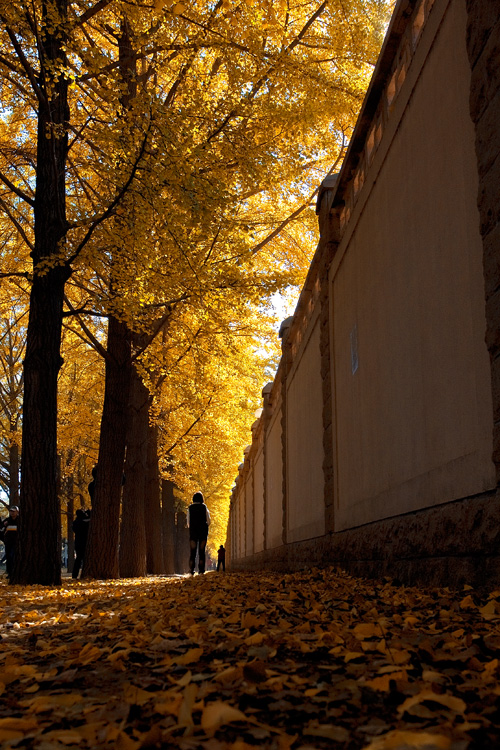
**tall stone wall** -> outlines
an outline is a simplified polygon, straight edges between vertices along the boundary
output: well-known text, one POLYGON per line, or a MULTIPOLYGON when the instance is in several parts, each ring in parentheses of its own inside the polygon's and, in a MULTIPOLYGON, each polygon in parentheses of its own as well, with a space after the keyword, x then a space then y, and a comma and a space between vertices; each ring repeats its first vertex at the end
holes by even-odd
POLYGON ((407 582, 422 581, 452 585, 499 583, 500 505, 497 489, 500 464, 500 158, 500 24, 497 1, 487 0, 399 0, 340 175, 324 180, 318 194, 320 241, 294 315, 281 326, 283 356, 274 383, 265 387, 263 410, 233 492, 228 536, 234 535, 235 519, 247 514, 245 524, 262 516, 248 509, 247 476, 257 477, 263 476, 262 549, 231 543, 233 568, 273 567, 287 569, 332 562, 363 576, 391 575, 407 582))
POLYGON ((467 0, 467 48, 472 72, 470 94, 470 114, 475 127, 475 142, 479 182, 478 191, 478 205, 484 254, 484 270, 487 326, 486 339, 491 362, 494 429, 494 459, 498 477, 500 477, 500 188, 500 9, 497 0, 467 0))

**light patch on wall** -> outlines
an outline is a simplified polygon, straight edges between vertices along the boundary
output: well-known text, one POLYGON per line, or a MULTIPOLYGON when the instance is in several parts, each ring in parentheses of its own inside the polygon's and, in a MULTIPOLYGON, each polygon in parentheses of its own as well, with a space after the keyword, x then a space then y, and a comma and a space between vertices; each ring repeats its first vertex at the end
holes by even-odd
POLYGON ((359 366, 358 347, 357 324, 355 324, 350 333, 351 360, 351 369, 353 375, 357 371, 359 366))

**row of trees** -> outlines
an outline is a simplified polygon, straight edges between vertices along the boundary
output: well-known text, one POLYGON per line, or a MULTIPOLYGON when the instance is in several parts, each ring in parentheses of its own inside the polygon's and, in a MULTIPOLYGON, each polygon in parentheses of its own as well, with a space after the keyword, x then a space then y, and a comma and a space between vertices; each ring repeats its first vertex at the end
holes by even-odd
POLYGON ((17 497, 19 434, 22 419, 21 485, 22 527, 14 582, 56 584, 60 581, 60 499, 65 476, 73 484, 96 461, 98 466, 85 575, 102 578, 160 572, 152 551, 160 546, 160 477, 172 479, 185 493, 201 486, 219 521, 214 540, 220 543, 227 514, 227 495, 272 353, 265 348, 272 321, 268 303, 274 293, 301 282, 315 241, 311 202, 317 184, 340 159, 381 41, 388 4, 382 0, 266 1, 232 0, 177 2, 134 0, 36 0, 14 3, 0 0, 0 156, 2 263, 1 318, 4 476, 11 498, 17 497))

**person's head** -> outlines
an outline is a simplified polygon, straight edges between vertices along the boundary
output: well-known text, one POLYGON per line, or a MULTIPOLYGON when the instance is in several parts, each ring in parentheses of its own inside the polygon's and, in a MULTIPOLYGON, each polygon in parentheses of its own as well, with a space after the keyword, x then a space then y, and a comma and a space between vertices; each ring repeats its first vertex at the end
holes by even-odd
POLYGON ((194 493, 192 500, 193 500, 193 503, 202 503, 204 502, 204 498, 202 493, 198 491, 199 492, 194 493))
POLYGON ((19 507, 17 506, 12 506, 9 511, 11 516, 15 518, 16 518, 19 512, 19 507))

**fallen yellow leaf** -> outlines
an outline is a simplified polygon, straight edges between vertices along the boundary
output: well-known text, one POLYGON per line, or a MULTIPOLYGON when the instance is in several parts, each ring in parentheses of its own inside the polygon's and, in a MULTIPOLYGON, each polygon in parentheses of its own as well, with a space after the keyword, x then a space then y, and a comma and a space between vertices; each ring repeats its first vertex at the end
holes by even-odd
POLYGON ((132 705, 137 705, 141 706, 144 705, 155 697, 154 693, 149 692, 142 689, 130 683, 126 683, 124 687, 124 698, 126 702, 132 705))
POLYGON ((224 702, 218 701, 206 706, 203 711, 201 719, 201 726, 206 733, 213 733, 221 726, 237 721, 247 721, 247 717, 239 710, 224 702))
POLYGON ((362 640, 366 638, 379 637, 383 634, 381 627, 378 623, 360 623, 354 627, 353 631, 355 636, 358 640, 362 640))
POLYGON ((452 741, 444 735, 428 732, 393 730, 386 735, 375 739, 368 745, 363 748, 363 750, 401 750, 404 748, 418 748, 424 750, 449 750, 452 741))
POLYGON ((366 681, 364 685, 372 688, 372 689, 386 692, 390 692, 390 684, 391 680, 407 680, 407 673, 405 670, 388 673, 374 678, 374 679, 366 681))
POLYGON ((364 654, 361 652, 356 652, 348 651, 344 656, 344 661, 347 662, 361 658, 366 658, 364 654))
POLYGON ((200 659, 203 654, 203 648, 191 648, 184 654, 174 659, 175 662, 182 665, 189 664, 196 662, 200 659))
POLYGON ((38 728, 38 723, 35 719, 30 719, 11 717, 7 717, 3 718, 0 718, 0 730, 14 730, 22 732, 26 732, 31 731, 38 728))
POLYGON ((427 701, 431 701, 447 707, 456 713, 462 714, 466 709, 466 704, 462 699, 446 694, 438 694, 428 689, 422 691, 418 694, 407 699, 398 707, 398 713, 402 714, 410 709, 414 706, 427 701))

